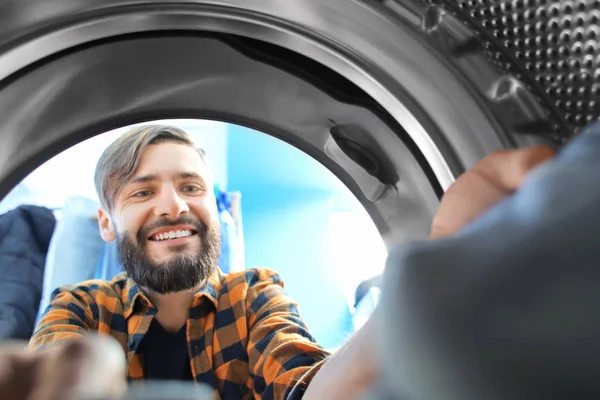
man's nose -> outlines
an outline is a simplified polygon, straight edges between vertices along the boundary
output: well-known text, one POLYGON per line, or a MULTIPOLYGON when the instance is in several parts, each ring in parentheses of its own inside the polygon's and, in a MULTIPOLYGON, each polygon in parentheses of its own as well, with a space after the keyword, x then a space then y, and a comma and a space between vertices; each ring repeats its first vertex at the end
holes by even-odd
POLYGON ((155 207, 155 214, 158 216, 165 216, 176 217, 181 214, 189 212, 189 208, 187 204, 181 196, 177 192, 174 188, 165 188, 157 199, 157 203, 155 207))

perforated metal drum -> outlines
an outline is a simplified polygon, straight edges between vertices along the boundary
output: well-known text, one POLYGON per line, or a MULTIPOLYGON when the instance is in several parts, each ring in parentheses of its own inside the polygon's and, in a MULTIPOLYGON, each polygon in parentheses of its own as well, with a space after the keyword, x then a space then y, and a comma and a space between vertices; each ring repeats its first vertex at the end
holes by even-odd
POLYGON ((561 1, 539 0, 444 0, 422 2, 430 6, 440 7, 465 23, 480 40, 479 46, 474 46, 489 57, 490 62, 509 75, 518 78, 537 96, 549 115, 555 114, 554 122, 555 138, 562 142, 588 124, 600 117, 600 0, 565 0, 561 1), (557 119, 562 119, 565 125, 556 126, 557 119))
POLYGON ((565 120, 571 132, 575 133, 600 116, 600 0, 564 0, 560 1, 540 0, 445 0, 442 5, 461 18, 482 35, 485 41, 485 51, 493 62, 507 73, 522 79, 541 96, 547 96, 548 101, 565 120))

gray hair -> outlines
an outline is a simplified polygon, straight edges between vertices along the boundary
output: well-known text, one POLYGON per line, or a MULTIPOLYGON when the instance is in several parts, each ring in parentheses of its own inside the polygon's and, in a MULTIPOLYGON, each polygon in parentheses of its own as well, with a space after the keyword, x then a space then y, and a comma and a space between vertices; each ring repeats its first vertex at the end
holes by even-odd
MULTIPOLYGON (((111 212, 114 206, 114 202, 118 194, 131 178, 138 168, 141 157, 147 146, 166 142, 174 142, 195 147, 193 140, 187 132, 174 126, 158 125, 146 125, 133 128, 127 131, 110 145, 106 149, 101 156, 97 164, 94 177, 95 187, 102 206, 107 212, 111 212)), ((198 148, 197 150, 203 161, 208 164, 204 150, 198 148)))

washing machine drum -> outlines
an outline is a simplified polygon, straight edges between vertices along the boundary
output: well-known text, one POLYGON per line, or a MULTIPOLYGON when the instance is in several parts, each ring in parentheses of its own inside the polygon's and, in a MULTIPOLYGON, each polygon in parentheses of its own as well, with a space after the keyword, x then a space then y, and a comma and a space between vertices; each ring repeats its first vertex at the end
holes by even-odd
POLYGON ((208 118, 246 125, 288 141, 317 159, 341 178, 364 204, 389 246, 400 240, 426 237, 439 197, 458 174, 492 150, 538 143, 562 144, 599 115, 600 63, 598 42, 599 0, 550 2, 545 0, 462 0, 431 3, 417 0, 392 1, 302 0, 287 2, 276 0, 187 0, 170 3, 156 0, 0 0, 0 197, 4 195, 40 163, 69 146, 98 133, 135 122, 169 117, 208 118))
POLYGON ((340 177, 366 207, 389 247, 401 240, 426 237, 441 194, 460 173, 492 150, 544 143, 560 146, 600 114, 600 0, 437 0, 182 0, 175 3, 155 0, 0 0, 0 198, 38 165, 69 146, 101 132, 132 123, 167 118, 208 118, 241 124, 281 138, 317 159, 340 177))

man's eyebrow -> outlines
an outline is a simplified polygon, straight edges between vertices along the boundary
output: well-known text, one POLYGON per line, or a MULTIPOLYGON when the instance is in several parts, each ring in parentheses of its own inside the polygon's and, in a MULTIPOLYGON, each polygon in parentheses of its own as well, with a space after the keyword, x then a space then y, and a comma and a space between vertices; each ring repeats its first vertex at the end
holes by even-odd
POLYGON ((146 183, 154 181, 155 181, 159 178, 155 175, 150 174, 152 175, 146 175, 134 177, 127 182, 130 184, 142 183, 146 183))
POLYGON ((182 179, 198 178, 202 179, 202 178, 198 173, 192 172, 181 172, 177 174, 177 178, 182 179))
MULTIPOLYGON (((128 184, 132 184, 147 183, 159 180, 158 176, 154 174, 148 174, 150 175, 145 175, 134 177, 129 180, 128 184)), ((177 179, 188 179, 192 178, 199 179, 203 179, 202 176, 195 172, 178 172, 175 177, 177 179)))

